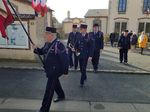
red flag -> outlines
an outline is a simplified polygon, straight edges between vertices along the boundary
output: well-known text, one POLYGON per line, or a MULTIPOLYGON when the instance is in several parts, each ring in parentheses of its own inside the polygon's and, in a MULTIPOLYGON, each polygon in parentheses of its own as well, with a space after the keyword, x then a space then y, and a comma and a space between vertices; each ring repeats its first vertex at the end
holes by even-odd
POLYGON ((46 0, 41 0, 41 14, 43 18, 44 16, 47 12, 46 0))
POLYGON ((41 12, 41 7, 40 0, 32 0, 32 6, 36 12, 41 12))
POLYGON ((7 12, 7 17, 6 18, 1 15, 0 16, 0 31, 2 35, 3 38, 7 38, 8 39, 6 32, 6 30, 7 26, 14 22, 14 18, 8 6, 7 5, 6 1, 4 0, 2 0, 7 12))
POLYGON ((43 18, 46 12, 47 14, 47 11, 46 0, 32 0, 32 6, 36 12, 41 13, 41 14, 43 18))

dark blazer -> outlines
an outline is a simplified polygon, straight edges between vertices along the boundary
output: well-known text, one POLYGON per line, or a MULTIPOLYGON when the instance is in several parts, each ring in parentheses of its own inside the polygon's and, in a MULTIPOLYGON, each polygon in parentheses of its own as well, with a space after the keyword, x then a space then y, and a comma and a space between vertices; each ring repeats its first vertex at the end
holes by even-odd
POLYGON ((75 35, 72 31, 69 35, 67 43, 67 47, 70 43, 72 46, 75 46, 75 44, 77 41, 78 35, 79 37, 79 32, 76 32, 75 35))
POLYGON ((34 52, 35 53, 37 54, 38 53, 41 55, 45 55, 44 62, 44 68, 48 78, 57 78, 64 74, 68 74, 69 61, 68 60, 68 53, 67 55, 65 47, 60 41, 56 39, 51 43, 45 43, 44 47, 35 49, 34 52))
POLYGON ((130 47, 130 38, 129 34, 126 38, 124 35, 121 35, 118 42, 118 47, 121 47, 123 49, 130 49, 131 45, 130 47))
POLYGON ((75 49, 79 51, 80 52, 80 56, 78 57, 82 58, 86 58, 94 56, 93 55, 94 48, 93 50, 94 47, 93 44, 94 46, 93 41, 89 36, 87 32, 85 36, 82 36, 81 32, 79 36, 77 39, 77 41, 75 45, 75 49))
POLYGON ((92 38, 94 41, 94 50, 96 51, 104 48, 104 41, 103 32, 99 32, 101 31, 97 32, 95 35, 94 32, 90 32, 89 34, 90 38, 92 38))

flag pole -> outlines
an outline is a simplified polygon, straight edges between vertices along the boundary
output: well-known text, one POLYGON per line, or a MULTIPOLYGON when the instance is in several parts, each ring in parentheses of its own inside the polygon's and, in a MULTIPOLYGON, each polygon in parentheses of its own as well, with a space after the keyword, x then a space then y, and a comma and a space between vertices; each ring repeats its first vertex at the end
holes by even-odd
MULTIPOLYGON (((27 36, 32 45, 35 45, 30 37, 30 36, 27 31, 22 22, 16 11, 12 5, 9 0, 7 0, 10 6, 18 19, 21 25, 27 36)), ((43 64, 44 64, 43 60, 39 53, 38 52, 38 56, 40 60, 42 63, 43 64)))

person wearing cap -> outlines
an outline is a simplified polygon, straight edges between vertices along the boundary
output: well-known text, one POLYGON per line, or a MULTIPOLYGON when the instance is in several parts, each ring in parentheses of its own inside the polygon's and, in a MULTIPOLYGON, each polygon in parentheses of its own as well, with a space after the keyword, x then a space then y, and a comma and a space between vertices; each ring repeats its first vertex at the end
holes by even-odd
POLYGON ((128 60, 128 51, 130 48, 130 35, 128 34, 128 30, 123 31, 125 32, 120 36, 118 43, 118 45, 120 56, 120 62, 121 64, 124 60, 124 64, 127 64, 128 60))
POLYGON ((72 28, 72 32, 70 32, 68 39, 67 45, 69 58, 69 65, 71 69, 74 65, 76 71, 77 68, 78 66, 78 57, 76 56, 74 46, 75 48, 75 44, 77 41, 77 39, 79 35, 79 32, 77 32, 77 25, 73 25, 72 28), (72 56, 72 55, 74 55, 74 62, 72 56))
POLYGON ((46 30, 44 38, 46 42, 44 46, 45 47, 39 48, 35 45, 33 45, 34 51, 34 53, 41 55, 44 55, 44 69, 46 73, 46 75, 48 79, 44 96, 43 100, 42 105, 39 112, 49 112, 51 104, 52 99, 54 94, 54 90, 57 93, 58 97, 58 98, 53 101, 56 102, 66 99, 65 98, 65 94, 61 86, 59 79, 59 77, 63 75, 64 74, 68 74, 68 66, 69 68, 68 56, 64 45, 57 39, 56 34, 56 28, 48 27, 46 27, 46 30))
POLYGON ((93 27, 93 32, 91 32, 89 33, 90 37, 94 40, 94 51, 92 59, 93 69, 94 67, 94 72, 97 72, 98 68, 99 61, 101 50, 103 50, 104 46, 104 42, 103 39, 104 41, 103 32, 102 33, 99 29, 99 25, 98 24, 94 24, 93 27))
POLYGON ((84 82, 87 78, 86 71, 88 59, 89 60, 91 61, 92 60, 93 52, 93 45, 92 41, 89 37, 88 33, 87 32, 87 25, 83 24, 81 24, 80 27, 80 34, 77 41, 75 45, 75 49, 77 53, 79 60, 81 74, 80 85, 82 88, 84 84, 84 82))
POLYGON ((114 44, 116 36, 114 32, 111 33, 109 39, 110 37, 111 46, 114 47, 114 44))

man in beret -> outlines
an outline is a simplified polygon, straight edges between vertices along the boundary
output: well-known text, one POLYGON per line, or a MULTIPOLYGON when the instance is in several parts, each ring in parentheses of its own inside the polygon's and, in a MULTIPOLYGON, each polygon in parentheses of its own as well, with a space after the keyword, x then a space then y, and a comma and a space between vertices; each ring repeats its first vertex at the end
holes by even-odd
POLYGON ((59 77, 63 75, 68 74, 68 67, 69 65, 68 58, 65 47, 58 39, 57 41, 56 32, 56 28, 48 27, 46 27, 46 30, 44 38, 46 42, 44 46, 45 47, 39 48, 35 45, 33 45, 34 51, 34 53, 42 55, 46 55, 44 57, 44 67, 46 74, 46 75, 48 79, 44 96, 43 100, 42 105, 39 112, 49 112, 51 104, 52 99, 54 94, 54 90, 57 93, 58 97, 58 98, 53 101, 56 102, 57 102, 65 99, 65 95, 60 83, 59 78, 59 77))
POLYGON ((69 58, 69 65, 71 69, 74 65, 75 69, 76 70, 78 66, 78 58, 75 54, 75 49, 74 48, 77 41, 78 35, 79 37, 79 32, 77 32, 77 25, 73 25, 72 28, 72 32, 70 32, 68 39, 67 45, 69 58), (72 55, 74 55, 74 62, 72 56, 72 55))
POLYGON ((77 53, 79 60, 81 74, 80 85, 82 88, 84 84, 84 82, 87 78, 86 71, 88 59, 89 60, 91 61, 92 60, 93 52, 93 42, 89 37, 88 33, 87 32, 87 25, 83 24, 81 24, 80 27, 80 35, 78 39, 76 44, 75 45, 75 49, 77 53))
POLYGON ((89 36, 90 34, 90 36, 94 41, 94 51, 93 55, 92 60, 93 67, 95 72, 97 72, 98 68, 99 61, 101 50, 103 50, 104 46, 104 41, 103 32, 99 31, 99 25, 97 24, 93 24, 93 32, 90 32, 89 36))
POLYGON ((118 43, 119 52, 120 56, 120 63, 124 62, 124 64, 127 64, 128 60, 128 51, 130 48, 130 35, 128 34, 128 30, 123 31, 125 32, 120 36, 118 43))

